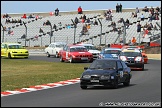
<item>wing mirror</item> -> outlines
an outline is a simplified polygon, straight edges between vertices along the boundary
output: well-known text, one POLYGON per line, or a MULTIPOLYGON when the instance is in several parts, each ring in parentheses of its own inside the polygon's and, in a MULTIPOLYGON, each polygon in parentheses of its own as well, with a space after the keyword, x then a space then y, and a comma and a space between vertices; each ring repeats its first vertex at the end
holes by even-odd
POLYGON ((126 65, 128 65, 128 62, 125 62, 126 65))
POLYGON ((89 67, 84 67, 84 70, 87 70, 88 68, 89 67))
POLYGON ((123 71, 123 68, 119 68, 118 71, 123 71))

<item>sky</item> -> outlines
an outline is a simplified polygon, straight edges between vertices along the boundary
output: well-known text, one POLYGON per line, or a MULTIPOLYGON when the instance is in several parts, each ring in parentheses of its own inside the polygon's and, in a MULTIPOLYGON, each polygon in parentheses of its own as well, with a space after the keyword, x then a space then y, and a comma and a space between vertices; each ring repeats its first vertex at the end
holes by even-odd
POLYGON ((137 8, 142 8, 146 6, 151 7, 151 6, 156 7, 158 6, 161 7, 161 1, 1 1, 1 14, 10 13, 26 13, 43 12, 54 12, 55 9, 58 8, 60 12, 71 11, 76 11, 80 5, 82 7, 83 11, 86 10, 96 10, 111 9, 115 9, 118 2, 119 5, 121 3, 124 9, 125 8, 134 8, 139 7, 137 8))

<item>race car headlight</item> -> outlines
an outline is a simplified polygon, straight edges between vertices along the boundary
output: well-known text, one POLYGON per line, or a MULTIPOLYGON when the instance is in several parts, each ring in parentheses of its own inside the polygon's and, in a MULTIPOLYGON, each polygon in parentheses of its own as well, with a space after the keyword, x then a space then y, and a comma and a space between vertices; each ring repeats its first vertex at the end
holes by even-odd
POLYGON ((73 55, 71 56, 74 58, 77 56, 73 55))
POLYGON ((89 75, 84 75, 81 77, 88 79, 92 76, 89 75))
POLYGON ((127 60, 126 56, 120 56, 120 58, 122 61, 126 61, 127 60))
POLYGON ((143 62, 142 57, 136 57, 134 60, 138 62, 142 62, 142 60, 143 62))
POLYGON ((110 79, 110 76, 108 75, 103 75, 99 78, 104 79, 110 79))
POLYGON ((18 53, 16 51, 12 51, 12 53, 18 53))

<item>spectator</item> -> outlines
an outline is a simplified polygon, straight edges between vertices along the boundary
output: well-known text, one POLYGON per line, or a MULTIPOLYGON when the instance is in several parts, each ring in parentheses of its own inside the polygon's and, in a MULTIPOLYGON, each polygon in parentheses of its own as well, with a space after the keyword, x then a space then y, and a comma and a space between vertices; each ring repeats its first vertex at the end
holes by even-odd
POLYGON ((111 26, 114 27, 116 27, 116 23, 113 21, 112 23, 111 21, 111 26))
POLYGON ((131 17, 134 18, 134 12, 132 12, 131 17))
POLYGON ((48 20, 47 19, 46 25, 51 25, 50 21, 48 20))
POLYGON ((135 13, 139 13, 139 10, 137 6, 135 12, 135 13))
POLYGON ((147 12, 149 12, 149 10, 146 5, 143 10, 142 8, 142 11, 147 12))
POLYGON ((55 16, 58 16, 59 14, 59 9, 57 7, 55 10, 55 16))
POLYGON ((26 20, 27 17, 25 13, 21 18, 25 18, 26 20))
POLYGON ((74 21, 76 25, 77 24, 79 23, 79 20, 76 16, 74 21))
POLYGON ((53 26, 53 30, 54 28, 56 31, 57 27, 55 23, 53 26))
POLYGON ((147 30, 152 30, 151 24, 148 24, 147 30))
POLYGON ((124 18, 120 18, 118 22, 118 23, 122 23, 123 19, 124 18))
POLYGON ((83 18, 85 21, 86 19, 86 15, 84 13, 83 18))
POLYGON ((44 33, 42 28, 40 28, 39 33, 44 33))
POLYGON ((122 12, 122 4, 120 2, 119 8, 119 12, 123 13, 122 12))
POLYGON ((143 38, 147 37, 145 36, 148 35, 149 30, 146 28, 144 28, 143 33, 143 38))
POLYGON ((113 31, 116 32, 119 30, 115 27, 113 27, 113 31))
POLYGON ((160 9, 159 6, 158 8, 157 6, 156 9, 159 13, 160 9))
POLYGON ((90 19, 88 18, 86 21, 86 23, 90 23, 90 19))
POLYGON ((155 15, 155 20, 159 20, 159 19, 158 15, 155 15))
POLYGON ((112 18, 110 14, 106 16, 106 20, 108 20, 112 21, 112 18))
POLYGON ((157 26, 155 24, 153 28, 155 29, 153 30, 158 30, 157 26))
POLYGON ((90 24, 87 24, 87 29, 90 29, 90 24))
POLYGON ((122 38, 120 38, 119 43, 122 44, 124 43, 122 38))
POLYGON ((62 27, 62 23, 60 21, 58 24, 60 27, 61 28, 62 27))
POLYGON ((145 18, 143 14, 143 12, 141 16, 141 21, 144 21, 144 17, 145 18))
POLYGON ((83 14, 82 9, 80 5, 78 9, 78 14, 82 14, 82 12, 83 14))
POLYGON ((98 25, 97 19, 96 21, 95 19, 94 25, 98 25))
POLYGON ((127 19, 125 23, 126 24, 126 28, 130 27, 129 26, 129 20, 127 19))
POLYGON ((120 8, 117 2, 116 9, 116 13, 119 13, 119 8, 120 8))
POLYGON ((88 32, 86 25, 87 24, 83 25, 81 33, 81 35, 83 35, 87 32, 88 32))
POLYGON ((137 13, 136 14, 135 12, 134 17, 137 17, 137 13))
POLYGON ((85 19, 83 17, 81 20, 82 23, 85 23, 85 19))
POLYGON ((132 39, 132 45, 135 45, 136 43, 136 38, 134 36, 132 39))
POLYGON ((137 32, 141 32, 141 24, 139 22, 137 25, 137 32))
POLYGON ((128 45, 132 45, 131 42, 131 40, 129 40, 128 43, 128 45))

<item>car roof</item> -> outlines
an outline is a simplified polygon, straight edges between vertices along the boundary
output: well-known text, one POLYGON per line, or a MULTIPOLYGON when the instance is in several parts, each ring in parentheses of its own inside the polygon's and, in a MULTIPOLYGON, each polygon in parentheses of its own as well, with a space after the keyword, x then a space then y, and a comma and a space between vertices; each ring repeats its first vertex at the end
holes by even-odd
POLYGON ((120 59, 116 59, 108 58, 105 58, 101 59, 95 59, 99 61, 105 61, 103 60, 108 61, 122 61, 120 59))
POLYGON ((73 47, 82 47, 86 48, 84 46, 76 44, 68 44, 70 45, 66 45, 69 46, 70 48, 73 47))
POLYGON ((79 45, 90 46, 94 46, 94 45, 86 43, 79 43, 81 44, 76 44, 79 45))
POLYGON ((106 50, 122 50, 119 48, 103 48, 106 50))
POLYGON ((2 42, 1 44, 14 45, 22 45, 18 43, 7 42, 2 42))
POLYGON ((68 44, 65 42, 53 42, 50 44, 68 44))
POLYGON ((123 49, 122 52, 140 52, 140 50, 138 49, 131 49, 127 48, 129 49, 123 49))

